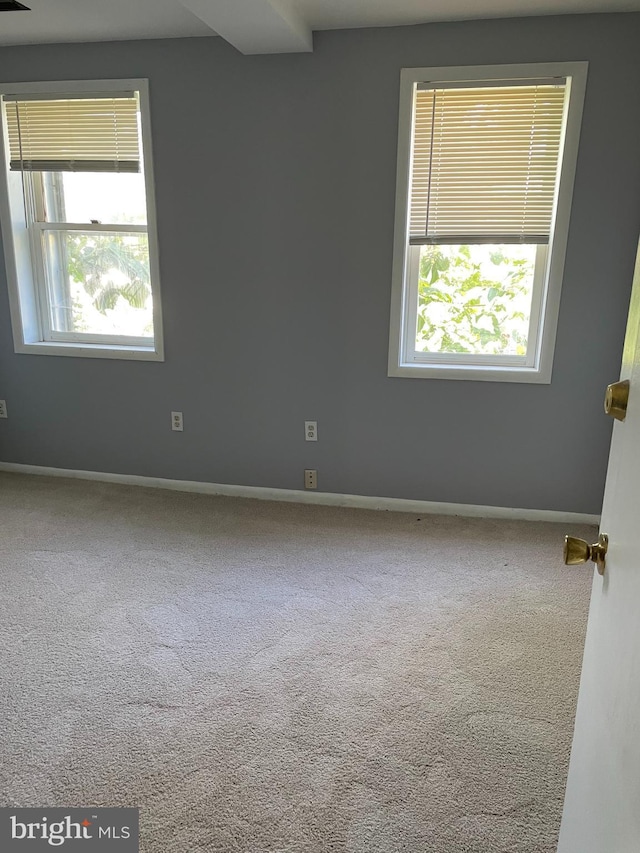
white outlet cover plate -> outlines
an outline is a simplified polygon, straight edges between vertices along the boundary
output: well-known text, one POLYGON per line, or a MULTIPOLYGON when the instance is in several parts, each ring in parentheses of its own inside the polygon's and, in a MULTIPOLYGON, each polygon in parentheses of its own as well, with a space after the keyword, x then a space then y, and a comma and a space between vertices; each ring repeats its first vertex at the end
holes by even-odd
POLYGON ((305 421, 305 441, 318 441, 318 432, 317 421, 305 421))

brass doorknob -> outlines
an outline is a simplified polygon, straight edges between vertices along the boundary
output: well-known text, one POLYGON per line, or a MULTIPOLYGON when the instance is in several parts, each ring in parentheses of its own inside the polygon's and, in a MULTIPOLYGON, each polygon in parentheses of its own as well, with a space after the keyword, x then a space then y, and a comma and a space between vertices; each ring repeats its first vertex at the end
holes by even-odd
POLYGON ((606 390, 604 405, 604 412, 621 421, 625 420, 628 401, 630 384, 628 380, 623 380, 609 385, 606 390))
POLYGON ((605 569, 605 556, 607 552, 608 544, 608 536, 601 533, 597 542, 591 545, 586 541, 582 539, 570 536, 565 536, 563 554, 565 565, 576 565, 584 563, 591 559, 596 565, 599 574, 603 576, 605 569))

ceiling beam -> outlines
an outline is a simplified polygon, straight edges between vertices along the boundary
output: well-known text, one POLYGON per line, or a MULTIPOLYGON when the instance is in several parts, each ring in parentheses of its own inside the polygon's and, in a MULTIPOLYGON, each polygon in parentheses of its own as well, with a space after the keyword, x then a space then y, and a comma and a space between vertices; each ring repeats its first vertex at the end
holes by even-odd
POLYGON ((179 0, 182 4, 243 54, 257 54, 303 52, 309 52, 313 50, 311 29, 294 8, 292 0, 179 0))

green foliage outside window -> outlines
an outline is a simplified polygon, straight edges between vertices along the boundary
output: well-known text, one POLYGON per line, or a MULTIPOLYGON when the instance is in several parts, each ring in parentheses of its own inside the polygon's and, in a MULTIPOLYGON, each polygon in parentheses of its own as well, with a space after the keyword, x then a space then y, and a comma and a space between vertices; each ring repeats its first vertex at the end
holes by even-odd
POLYGON ((526 355, 536 247, 531 245, 428 245, 421 247, 418 292, 416 351, 423 352, 526 355))
POLYGON ((143 309, 151 293, 148 256, 148 247, 146 235, 137 233, 134 238, 116 233, 107 235, 93 234, 74 234, 67 244, 69 276, 83 286, 98 311, 103 314, 114 307, 121 296, 134 308, 143 309))

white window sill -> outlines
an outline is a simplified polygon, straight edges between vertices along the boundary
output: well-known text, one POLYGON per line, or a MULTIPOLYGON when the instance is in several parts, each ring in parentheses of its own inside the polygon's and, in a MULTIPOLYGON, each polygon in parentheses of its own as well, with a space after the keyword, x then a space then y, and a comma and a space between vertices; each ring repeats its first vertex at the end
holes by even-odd
POLYGON ((391 377, 399 377, 419 379, 439 379, 523 383, 551 384, 551 370, 545 371, 539 368, 478 365, 474 366, 415 364, 391 364, 387 373, 391 377))
POLYGON ((163 353, 152 347, 120 345, 112 345, 60 342, 34 342, 17 344, 14 351, 23 354, 74 357, 152 361, 164 361, 163 353))

